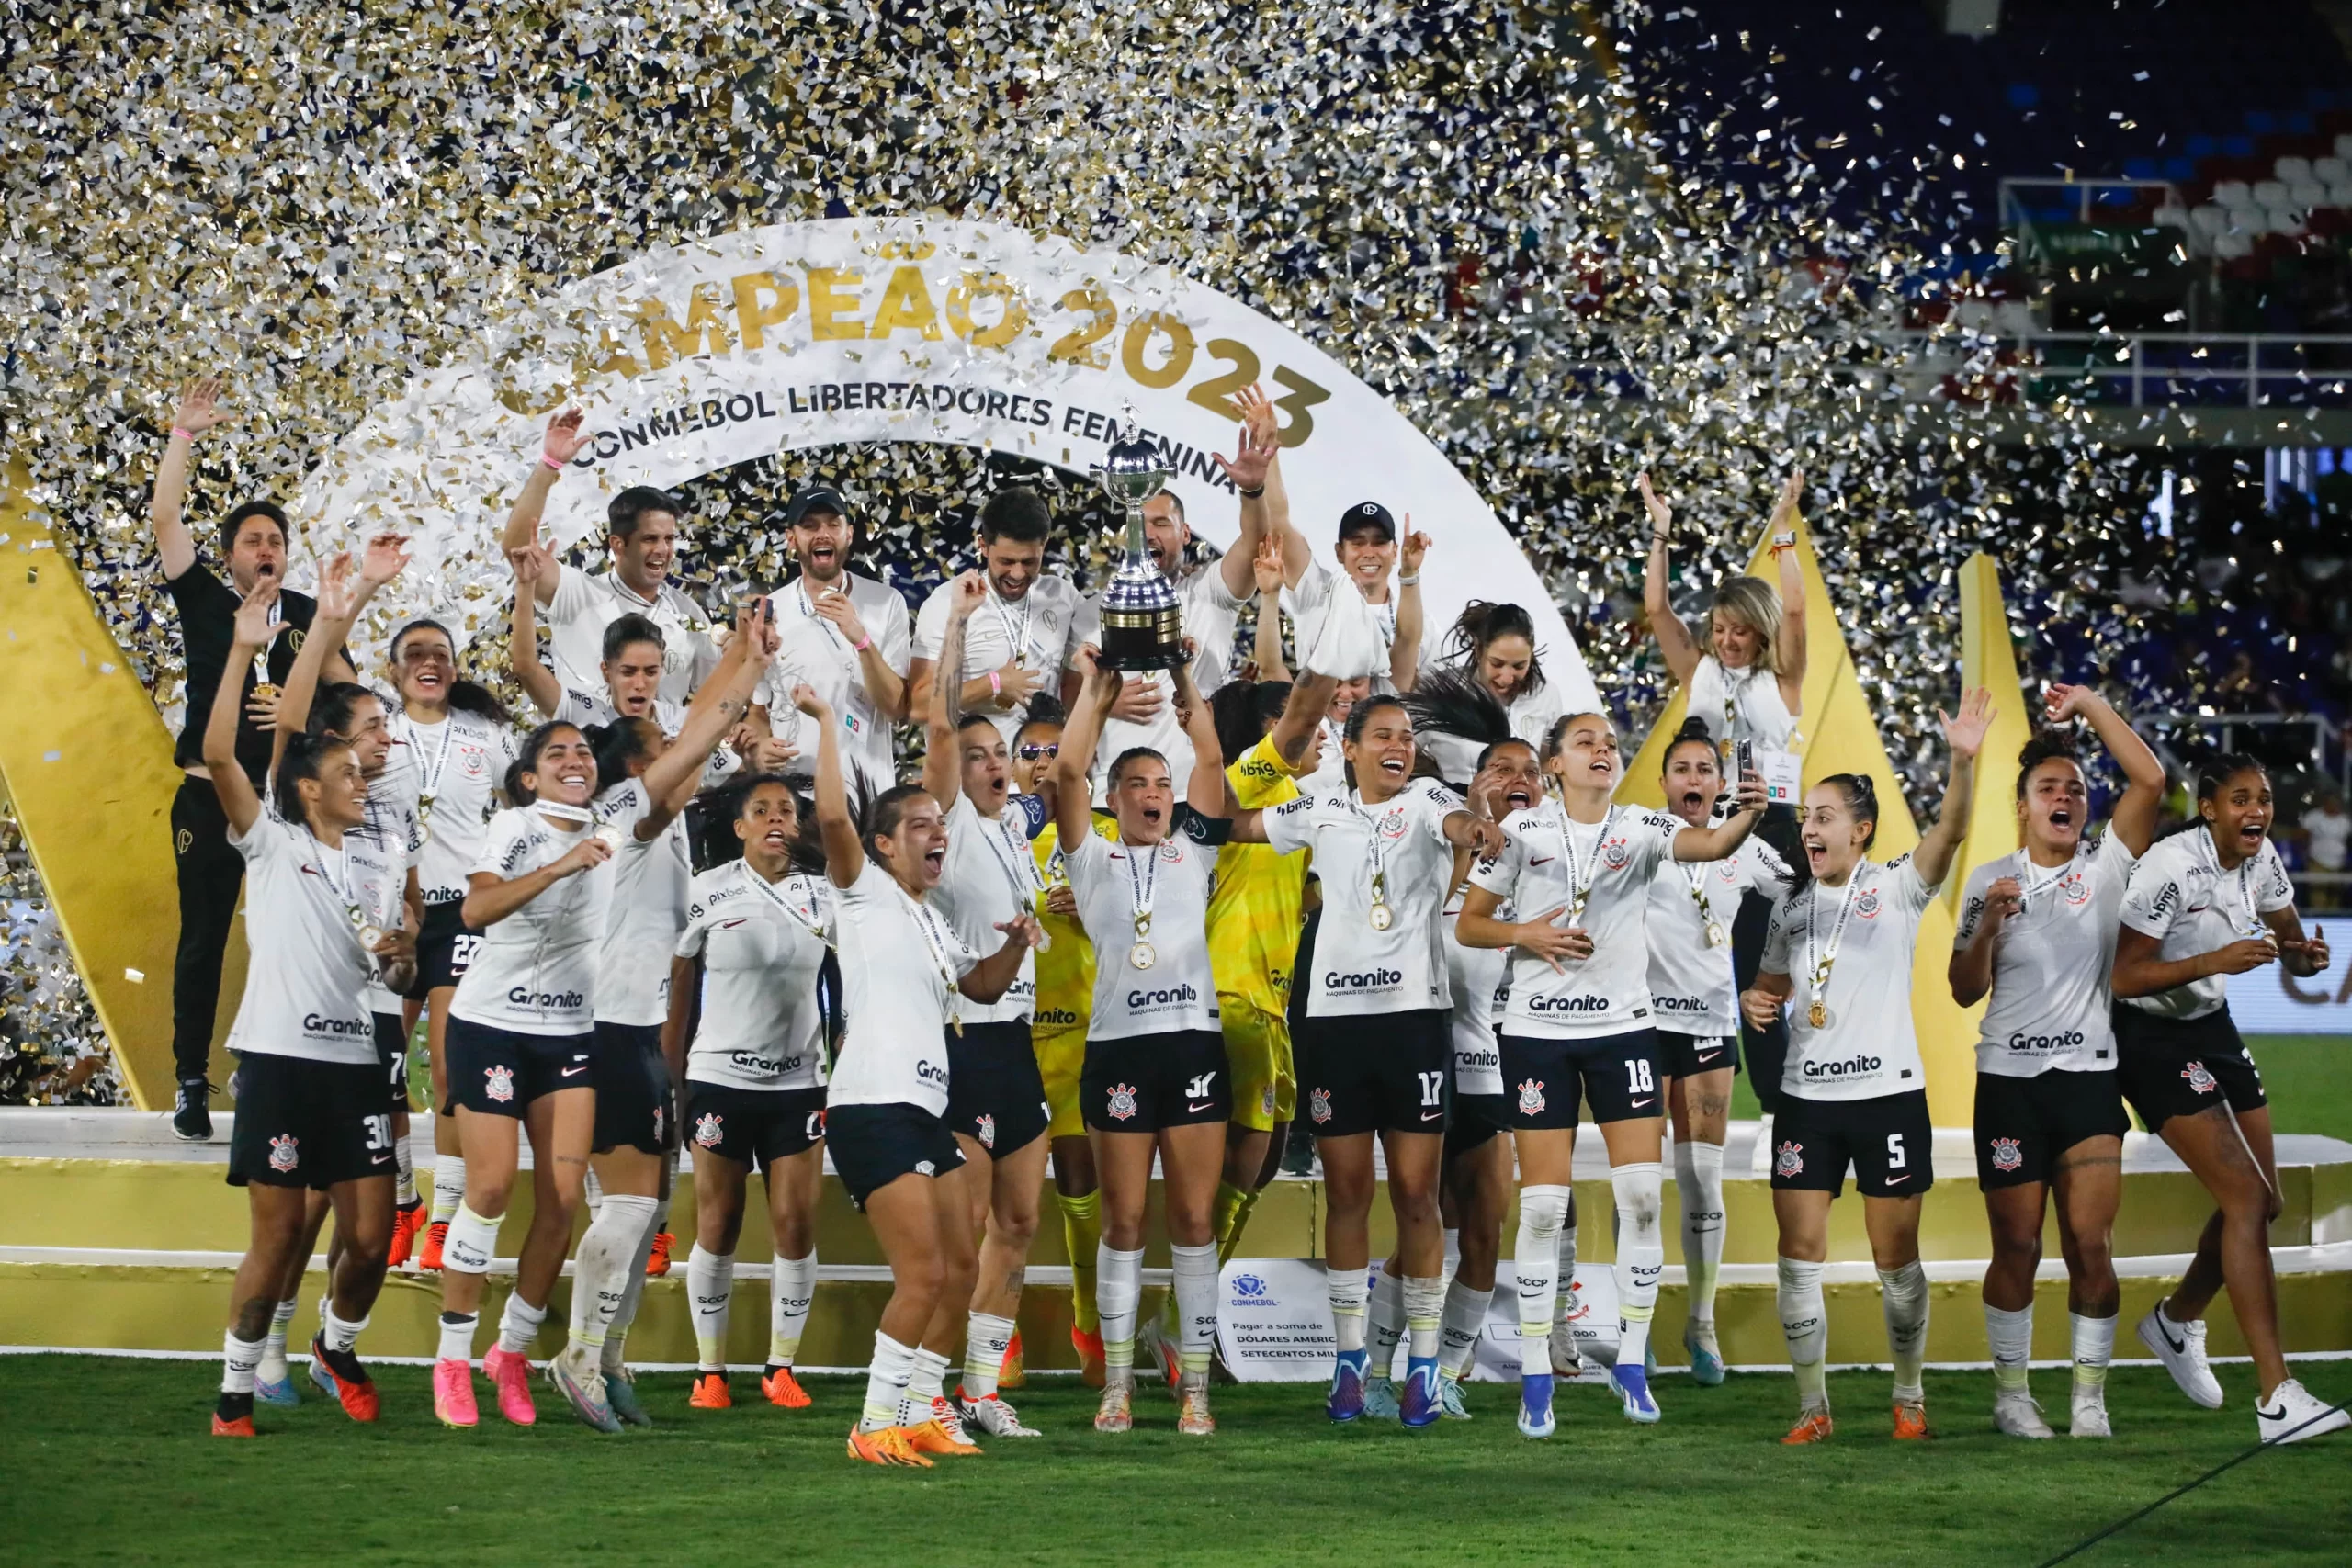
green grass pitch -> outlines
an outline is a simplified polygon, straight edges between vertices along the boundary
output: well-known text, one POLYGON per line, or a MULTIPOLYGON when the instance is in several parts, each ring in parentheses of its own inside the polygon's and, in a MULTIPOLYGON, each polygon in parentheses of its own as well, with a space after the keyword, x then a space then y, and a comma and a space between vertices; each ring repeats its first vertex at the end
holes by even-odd
MULTIPOLYGON (((506 1427, 484 1400, 486 1426, 469 1435, 435 1427, 424 1368, 380 1368, 384 1418, 362 1429, 323 1398, 258 1416, 260 1441, 216 1441, 206 1429, 217 1368, 192 1362, 26 1356, 0 1359, 0 1560, 36 1562, 518 1564, 567 1562, 735 1563, 1365 1563, 1393 1553, 1440 1562, 1578 1564, 2034 1564, 2241 1450, 2253 1431, 2249 1370, 2221 1368, 2231 1404, 2217 1414, 2191 1407, 2156 1369, 2119 1369, 2110 1382, 2113 1441, 2030 1444, 1995 1435, 1989 1424, 1989 1373, 1928 1373, 1935 1442, 1890 1442, 1884 1372, 1833 1376, 1839 1433, 1819 1450, 1779 1448, 1793 1399, 1786 1377, 1737 1375, 1714 1391, 1661 1379, 1662 1426, 1632 1429, 1598 1388, 1562 1388, 1557 1437, 1539 1445, 1515 1436, 1510 1387, 1475 1385, 1472 1420, 1410 1434, 1393 1425, 1330 1427, 1310 1386, 1221 1389, 1214 1438, 1178 1438, 1172 1404, 1152 1391, 1138 1398, 1138 1430, 1118 1440, 1091 1431, 1091 1394, 1070 1379, 1038 1380, 1019 1403, 1046 1435, 924 1472, 872 1470, 842 1457, 860 1380, 812 1377, 809 1411, 772 1410, 741 1373, 732 1411, 689 1412, 684 1375, 648 1375, 640 1385, 659 1427, 606 1438, 578 1426, 542 1386, 538 1428, 506 1427)), ((2267 1451, 2075 1561, 2085 1563, 2342 1564, 2352 1531, 2352 1436, 2267 1451)), ((2352 1364, 2305 1366, 2306 1384, 2332 1400, 2352 1394, 2352 1364)), ((2063 1424, 2064 1373, 2037 1372, 2038 1388, 2063 1424)))

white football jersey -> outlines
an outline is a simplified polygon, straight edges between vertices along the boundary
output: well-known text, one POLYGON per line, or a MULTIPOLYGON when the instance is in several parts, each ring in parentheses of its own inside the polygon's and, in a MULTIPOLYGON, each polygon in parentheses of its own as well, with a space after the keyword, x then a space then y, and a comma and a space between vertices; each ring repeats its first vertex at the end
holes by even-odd
POLYGON ((1844 886, 1830 889, 1814 881, 1782 897, 1769 925, 1760 972, 1789 975, 1794 987, 1787 1011, 1791 1044, 1782 1077, 1782 1092, 1811 1100, 1850 1100, 1884 1097, 1926 1088, 1911 1008, 1913 966, 1920 919, 1938 890, 1921 880, 1906 852, 1885 864, 1861 860, 1844 886), (1834 954, 1826 987, 1816 988, 1814 969, 1824 954, 1834 954), (1817 999, 1826 1010, 1826 1024, 1813 1023, 1811 1008, 1817 999))
POLYGON ((1749 890, 1775 902, 1787 891, 1792 874, 1770 846, 1752 835, 1732 856, 1708 863, 1662 862, 1651 881, 1648 897, 1649 979, 1654 1027, 1693 1037, 1722 1037, 1738 1033, 1740 1023, 1728 933, 1749 890), (1720 946, 1707 941, 1711 926, 1725 938, 1720 946))
POLYGON ((1965 886, 1953 951, 1968 948, 1983 922, 1988 886, 2003 876, 2017 878, 2024 897, 2001 931, 1977 1049, 1978 1071, 1996 1076, 2031 1077, 2045 1070, 2107 1071, 2117 1066, 2111 1018, 2111 976, 2124 894, 2136 859, 2110 829, 2098 839, 2084 841, 2065 865, 2053 868, 2032 864, 2021 850, 1976 868, 1965 886))
MULTIPOLYGON (((959 789, 945 816, 949 842, 942 877, 927 902, 952 924, 966 946, 981 956, 997 952, 1008 939, 996 926, 1029 910, 1045 883, 1029 842, 1045 822, 1044 803, 1036 796, 1012 795, 996 818, 988 820, 959 789)), ((963 1002, 966 1022, 1027 1022, 1035 1009, 1035 953, 1024 952, 1017 977, 996 1003, 963 1002)))
MULTIPOLYGON (((567 876, 546 888, 529 902, 487 929, 471 964, 460 979, 451 1003, 451 1016, 511 1032, 547 1036, 571 1036, 592 1033, 597 968, 607 924, 612 879, 608 865, 567 876)), ((590 826, 560 827, 529 807, 503 810, 490 824, 481 858, 473 869, 512 880, 550 864, 572 850, 590 826)))
POLYGON ((1148 848, 1125 845, 1091 833, 1065 854, 1064 864, 1096 963, 1088 1040, 1118 1040, 1182 1031, 1219 1031, 1220 1017, 1206 935, 1206 908, 1217 851, 1177 836, 1148 848), (1130 959, 1136 943, 1136 916, 1139 908, 1148 911, 1151 966, 1137 969, 1130 959))
POLYGON ((353 911, 376 923, 398 905, 404 874, 365 832, 346 832, 339 848, 329 849, 305 825, 287 823, 267 805, 247 833, 227 835, 246 865, 245 920, 249 958, 245 984, 228 1043, 232 1053, 276 1055, 331 1063, 374 1064, 377 1060, 367 988, 376 964, 361 946, 353 911))
MULTIPOLYGON (((2293 890, 2279 855, 2267 837, 2256 852, 2229 871, 2220 866, 2210 830, 2199 825, 2154 843, 2131 872, 2120 916, 2121 925, 2158 940, 2158 958, 2169 962, 2198 956, 2267 931, 2261 916, 2292 907, 2293 890)), ((2227 977, 2217 974, 2152 996, 2126 998, 2128 1004, 2159 1017, 2199 1018, 2222 1009, 2226 1003, 2227 977)))
POLYGON ((846 1031, 828 1090, 828 1105, 905 1103, 917 1106, 935 1116, 945 1113, 949 1076, 944 1033, 951 1017, 969 1003, 949 995, 950 987, 979 962, 979 955, 963 943, 951 922, 908 894, 882 866, 869 858, 855 881, 836 892, 846 1031))
POLYGON ((1309 1017, 1360 1016, 1451 1006, 1452 998, 1442 944, 1442 902, 1453 874, 1453 849, 1444 836, 1444 820, 1463 807, 1460 795, 1425 778, 1376 805, 1364 804, 1359 792, 1298 797, 1264 812, 1262 820, 1268 841, 1282 853, 1310 848, 1325 899, 1310 972, 1306 976, 1309 1017), (1375 871, 1381 875, 1390 923, 1385 931, 1373 925, 1373 886, 1375 871))
POLYGON ((490 819, 496 814, 506 772, 516 757, 514 731, 479 715, 452 709, 443 723, 417 724, 398 710, 397 701, 390 703, 391 743, 385 770, 389 787, 415 801, 427 840, 416 865, 423 898, 427 905, 459 902, 467 894, 469 874, 481 858, 490 819))
POLYGON ((823 1037, 817 995, 818 978, 836 918, 832 888, 823 878, 790 873, 773 885, 740 859, 699 874, 692 880, 685 929, 675 945, 678 958, 702 958, 701 1012, 687 1059, 686 1077, 692 1081, 757 1090, 799 1089, 824 1085, 823 1037))

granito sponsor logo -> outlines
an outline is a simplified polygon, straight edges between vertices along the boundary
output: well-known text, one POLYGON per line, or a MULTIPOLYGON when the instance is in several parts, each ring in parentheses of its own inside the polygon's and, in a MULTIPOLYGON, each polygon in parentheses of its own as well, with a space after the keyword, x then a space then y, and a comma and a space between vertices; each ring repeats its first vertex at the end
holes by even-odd
POLYGON ((1197 990, 1187 983, 1176 987, 1149 990, 1133 990, 1127 994, 1126 1004, 1131 1010, 1144 1010, 1159 1008, 1187 1006, 1199 1000, 1197 990))
POLYGON ((2044 1035, 2030 1035, 2019 1031, 2009 1037, 2008 1049, 2020 1052, 2053 1052, 2078 1048, 2086 1043, 2086 1036, 2080 1031, 2044 1035))
POLYGON ((936 1065, 926 1059, 919 1059, 915 1066, 915 1075, 919 1082, 936 1085, 944 1088, 949 1080, 948 1071, 944 1066, 936 1065))
POLYGON ((367 1019, 352 1020, 328 1017, 313 1013, 305 1016, 301 1025, 306 1032, 333 1034, 340 1036, 372 1035, 372 1021, 367 1019))
POLYGON ((1405 978, 1400 972, 1384 967, 1373 971, 1359 973, 1327 972, 1324 981, 1326 987, 1330 989, 1383 987, 1400 986, 1405 978))
POLYGON ((1709 1011, 1709 1005, 1704 998, 1670 996, 1653 996, 1653 1005, 1660 1013, 1690 1013, 1703 1014, 1709 1011))
POLYGON ((1033 1026, 1041 1028, 1060 1027, 1073 1027, 1080 1022, 1080 1015, 1076 1010, 1062 1008, 1048 1008, 1036 1010, 1033 1018, 1033 1026))
POLYGON ((807 1059, 800 1054, 779 1056, 771 1056, 750 1051, 738 1051, 730 1054, 729 1058, 731 1065, 751 1074, 764 1076, 784 1076, 799 1071, 807 1059))
POLYGON ((584 993, 577 991, 550 992, 545 991, 536 992, 525 986, 515 986, 507 993, 509 1004, 518 1007, 530 1007, 544 1010, 575 1010, 585 1005, 584 993))
POLYGON ((1499 1053, 1497 1047, 1480 1047, 1456 1051, 1457 1067, 1463 1069, 1499 1069, 1499 1053))
POLYGON ((1539 995, 1529 998, 1527 1008, 1532 1014, 1607 1012, 1611 1005, 1606 997, 1589 995, 1558 998, 1548 998, 1539 995))
POLYGON ((1875 1055, 1862 1055, 1840 1061, 1807 1062, 1803 1068, 1804 1076, 1809 1078, 1822 1077, 1834 1078, 1881 1071, 1884 1066, 1883 1060, 1875 1055))

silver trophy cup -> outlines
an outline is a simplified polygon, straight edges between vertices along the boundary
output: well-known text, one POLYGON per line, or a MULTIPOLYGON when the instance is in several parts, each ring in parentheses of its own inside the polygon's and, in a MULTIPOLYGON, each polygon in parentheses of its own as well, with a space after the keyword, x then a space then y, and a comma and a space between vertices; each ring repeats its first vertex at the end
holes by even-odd
POLYGON ((1104 494, 1125 510, 1124 557, 1101 601, 1101 665, 1107 670, 1129 672, 1175 669, 1184 661, 1181 611, 1175 590, 1151 559, 1146 538, 1142 508, 1164 490, 1170 473, 1160 447, 1141 438, 1131 423, 1124 438, 1114 443, 1095 476, 1104 494))

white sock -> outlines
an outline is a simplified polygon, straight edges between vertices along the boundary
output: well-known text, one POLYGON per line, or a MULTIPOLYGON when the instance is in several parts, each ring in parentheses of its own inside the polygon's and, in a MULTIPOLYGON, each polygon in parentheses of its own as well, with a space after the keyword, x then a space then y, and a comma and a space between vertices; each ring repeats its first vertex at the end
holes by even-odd
POLYGON ((690 1250, 687 1264, 687 1281, 694 1328, 697 1345, 698 1371, 724 1372, 728 1364, 726 1353, 735 1261, 733 1254, 719 1255, 708 1251, 697 1241, 690 1250))
POLYGON ((1767 1178, 1772 1173, 1774 1157, 1772 1146, 1774 1118, 1770 1112, 1765 1112, 1760 1117, 1751 1151, 1750 1176, 1757 1178, 1767 1178))
POLYGON ((511 1355, 527 1355, 537 1336, 548 1312, 547 1304, 534 1306, 523 1300, 518 1291, 509 1294, 501 1319, 497 1344, 501 1350, 511 1355))
POLYGON ((1923 1265, 1916 1259, 1897 1270, 1880 1270, 1883 1313, 1894 1371, 1894 1399, 1898 1403, 1921 1403, 1923 1396, 1921 1382, 1925 1340, 1929 1316, 1929 1295, 1923 1265))
POLYGON ((1556 1291, 1554 1322, 1565 1322, 1573 1314, 1576 1304, 1574 1279, 1578 1249, 1578 1216, 1572 1186, 1562 1190, 1568 1193, 1566 1214, 1555 1247, 1556 1265, 1556 1291))
POLYGON ((602 1367, 606 1375, 617 1375, 624 1369, 628 1331, 639 1311, 646 1282, 645 1267, 655 1232, 663 1222, 664 1209, 657 1209, 645 1225, 632 1251, 625 1270, 622 1295, 603 1345, 602 1367))
POLYGON ((1441 1278, 1449 1286, 1459 1267, 1460 1256, 1460 1227, 1450 1227, 1443 1230, 1443 1250, 1441 1278))
POLYGON ((264 1341, 240 1339, 232 1328, 224 1334, 223 1374, 220 1388, 226 1393, 252 1394, 254 1389, 255 1374, 263 1355, 264 1341))
POLYGON ((275 1383, 285 1382, 289 1374, 286 1349, 290 1324, 297 1313, 299 1303, 293 1299, 275 1303, 269 1326, 262 1342, 261 1359, 255 1373, 258 1380, 275 1383))
POLYGON ((984 1399, 997 1394, 1002 1364, 1016 1328, 1012 1319, 998 1315, 974 1312, 968 1314, 967 1357, 962 1375, 962 1393, 969 1399, 984 1399))
POLYGON ((1450 1377, 1464 1376, 1474 1357, 1491 1304, 1492 1290, 1479 1291, 1462 1283, 1458 1276, 1448 1286, 1442 1315, 1441 1371, 1450 1377))
POLYGON ((1692 1140, 1675 1144, 1676 1178, 1680 1201, 1690 1319, 1713 1349, 1714 1306, 1724 1244, 1725 1224, 1722 1145, 1692 1140))
POLYGON ((1342 1355, 1365 1349, 1369 1287, 1364 1269, 1334 1269, 1326 1262, 1327 1295, 1335 1328, 1335 1351, 1342 1355))
POLYGON ((1209 1369, 1216 1329, 1216 1297, 1218 1275, 1217 1245, 1214 1241, 1198 1247, 1171 1246, 1172 1292, 1180 1321, 1180 1361, 1182 1373, 1205 1376, 1209 1369))
POLYGON ((1618 1233, 1615 1277, 1620 1303, 1620 1343, 1617 1364, 1639 1367, 1644 1363, 1663 1267, 1662 1224, 1662 1168, 1658 1161, 1647 1161, 1617 1166, 1611 1170, 1618 1233))
POLYGON ((474 1337, 479 1325, 479 1313, 460 1314, 446 1312, 440 1314, 436 1354, 438 1359, 471 1362, 474 1337))
POLYGON ((650 1195, 607 1194, 599 1213, 582 1237, 576 1253, 570 1324, 571 1345, 582 1359, 593 1355, 600 1360, 607 1332, 626 1292, 628 1266, 657 1204, 650 1195))
POLYGON ((898 1425, 913 1426, 932 1418, 933 1401, 944 1397, 944 1382, 950 1364, 947 1356, 917 1346, 911 1353, 910 1373, 900 1398, 898 1425))
POLYGON ((432 1174, 432 1195, 429 1222, 447 1224, 451 1223, 463 1199, 465 1188, 465 1160, 458 1155, 436 1155, 432 1174))
POLYGON ((1370 1352, 1369 1375, 1377 1378, 1392 1377, 1396 1352, 1403 1335, 1405 1315, 1400 1278, 1389 1272, 1385 1263, 1370 1289, 1366 1325, 1366 1345, 1370 1352))
POLYGON ((1105 1242, 1098 1244, 1096 1293, 1097 1308, 1104 1347, 1106 1375, 1131 1382, 1136 1313, 1140 1302, 1143 1250, 1119 1251, 1105 1242))
POLYGON ((1795 1260, 1783 1256, 1777 1258, 1777 1305, 1804 1408, 1826 1410, 1826 1318, 1822 1280, 1825 1264, 1795 1260))
POLYGON ((369 1318, 365 1316, 356 1323, 345 1322, 333 1312, 331 1297, 322 1297, 318 1304, 322 1337, 326 1349, 340 1352, 347 1352, 355 1349, 356 1338, 368 1325, 369 1318))
POLYGON ((2028 1391, 2033 1316, 2032 1305, 2018 1311, 2001 1310, 1986 1303, 1984 1309, 1988 1345, 1993 1361, 1997 1393, 2024 1393, 2028 1391))
POLYGON ((872 1432, 898 1425, 899 1409, 912 1371, 914 1351, 878 1330, 875 1337, 873 1356, 858 1429, 872 1432))
POLYGON ((2072 1391, 2075 1400, 2103 1400, 2104 1387, 2116 1337, 2118 1317, 2095 1318, 2070 1313, 2074 1365, 2072 1391))
POLYGON ((488 1273, 503 1217, 488 1218, 479 1215, 460 1201, 453 1213, 444 1247, 444 1266, 446 1271, 479 1275, 488 1273))
POLYGON ((417 1201, 418 1194, 416 1186, 413 1156, 408 1137, 404 1134, 394 1137, 396 1168, 396 1207, 406 1208, 417 1201))
POLYGON ((584 1177, 582 1189, 582 1204, 591 1216, 591 1223, 602 1205, 604 1195, 600 1180, 592 1166, 584 1177))
POLYGON ((773 1367, 789 1368, 794 1364, 812 1303, 819 1266, 815 1248, 798 1259, 774 1258, 771 1289, 771 1337, 766 1360, 773 1367))
POLYGON ((1434 1360, 1439 1351, 1441 1328, 1446 1289, 1441 1276, 1409 1277, 1402 1281, 1403 1307, 1407 1325, 1408 1369, 1415 1362, 1434 1360))
POLYGON ((1560 1292, 1561 1235, 1568 1211, 1569 1188, 1562 1185, 1522 1186, 1520 1197, 1521 1214, 1514 1253, 1514 1275, 1519 1304, 1522 1375, 1547 1375, 1553 1371, 1548 1340, 1560 1292))

